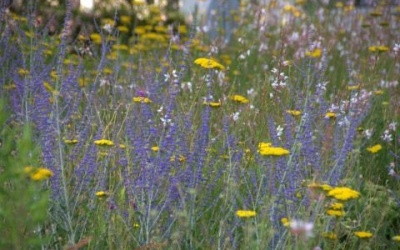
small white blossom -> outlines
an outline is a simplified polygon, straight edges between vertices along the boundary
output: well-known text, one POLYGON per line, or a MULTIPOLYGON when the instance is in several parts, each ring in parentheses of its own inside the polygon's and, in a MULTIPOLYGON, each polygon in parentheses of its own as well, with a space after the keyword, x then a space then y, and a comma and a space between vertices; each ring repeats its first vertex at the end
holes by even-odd
POLYGON ((400 43, 396 43, 393 48, 393 50, 395 53, 396 55, 400 50, 400 43))
POLYGON ((373 134, 373 130, 371 129, 366 129, 364 132, 365 137, 369 140, 372 136, 373 134))
POLYGON ((103 28, 106 32, 111 33, 113 28, 113 26, 109 23, 108 23, 104 25, 103 28))
POLYGON ((280 140, 283 133, 284 129, 284 128, 279 125, 278 126, 276 129, 277 135, 280 140))
POLYGON ((312 232, 314 225, 312 222, 307 222, 300 220, 293 220, 291 221, 290 222, 290 226, 291 232, 295 235, 303 236, 306 238, 312 237, 313 236, 313 232, 312 232))
POLYGON ((392 133, 391 135, 389 130, 385 130, 383 136, 382 134, 381 139, 387 142, 391 142, 393 140, 392 133))
POLYGON ((388 127, 390 129, 388 130, 396 131, 397 123, 398 122, 391 122, 388 127))
POLYGON ((234 121, 237 121, 239 118, 240 112, 236 112, 232 114, 232 117, 234 121))

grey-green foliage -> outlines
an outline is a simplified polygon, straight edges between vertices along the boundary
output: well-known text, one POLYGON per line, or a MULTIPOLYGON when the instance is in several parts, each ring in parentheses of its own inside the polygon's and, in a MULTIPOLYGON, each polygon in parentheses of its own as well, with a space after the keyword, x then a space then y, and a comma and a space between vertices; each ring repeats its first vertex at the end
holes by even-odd
POLYGON ((44 238, 41 236, 42 226, 46 218, 48 202, 48 192, 43 189, 44 183, 32 181, 24 171, 25 166, 37 166, 40 155, 40 148, 33 143, 32 138, 32 130, 29 124, 23 126, 10 120, 5 101, 0 99, 0 204, 0 249, 37 249, 40 245, 44 244, 44 238))

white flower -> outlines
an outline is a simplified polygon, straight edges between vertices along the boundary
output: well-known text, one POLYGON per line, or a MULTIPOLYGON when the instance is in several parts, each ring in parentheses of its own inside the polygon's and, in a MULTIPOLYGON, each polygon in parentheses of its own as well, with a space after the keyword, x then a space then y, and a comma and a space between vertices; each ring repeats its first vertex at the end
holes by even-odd
POLYGON ((232 117, 234 121, 237 121, 239 118, 240 112, 236 112, 232 114, 232 117))
POLYGON ((284 128, 279 125, 278 126, 276 129, 277 135, 280 140, 281 138, 280 137, 282 136, 284 128))
POLYGON ((168 125, 169 124, 173 125, 172 120, 167 117, 167 116, 166 114, 164 118, 160 118, 160 119, 162 122, 164 127, 168 125))
POLYGON ((393 140, 392 133, 391 135, 389 130, 385 130, 383 136, 382 134, 381 139, 387 142, 391 142, 393 140))
POLYGON ((390 175, 388 176, 396 176, 397 175, 394 169, 392 168, 390 169, 388 174, 390 175))
POLYGON ((398 122, 394 122, 390 123, 388 127, 389 127, 389 130, 396 131, 397 123, 398 122))
POLYGON ((113 28, 113 26, 109 23, 108 23, 104 25, 103 28, 106 32, 111 33, 113 28))
POLYGON ((290 221, 290 229, 293 234, 303 236, 307 238, 311 237, 313 236, 313 232, 312 232, 314 225, 312 222, 307 222, 300 220, 294 220, 290 221))
POLYGON ((368 139, 370 139, 371 138, 373 134, 373 130, 371 129, 366 129, 364 132, 365 137, 368 139))
POLYGON ((400 50, 400 43, 396 43, 393 48, 394 52, 397 54, 400 50))

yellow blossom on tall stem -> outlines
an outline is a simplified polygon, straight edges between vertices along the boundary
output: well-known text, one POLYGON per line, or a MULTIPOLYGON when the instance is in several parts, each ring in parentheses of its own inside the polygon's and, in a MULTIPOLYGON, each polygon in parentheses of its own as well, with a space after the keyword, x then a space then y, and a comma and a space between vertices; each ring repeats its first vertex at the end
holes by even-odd
POLYGON ((98 197, 105 197, 109 195, 108 192, 104 191, 98 191, 98 193, 97 191, 95 195, 98 197))
POLYGON ((28 166, 24 168, 24 172, 30 176, 31 180, 38 181, 46 180, 53 176, 54 175, 52 171, 46 168, 34 168, 30 166, 28 166))
POLYGON ((256 212, 252 210, 238 210, 237 212, 236 210, 236 215, 241 218, 248 218, 256 216, 256 212))
POLYGON ((368 151, 373 154, 374 154, 381 150, 382 148, 383 147, 379 144, 377 144, 373 146, 368 148, 367 147, 367 151, 368 151))
POLYGON ((152 102, 149 98, 145 97, 133 97, 133 102, 144 103, 150 103, 152 102))
POLYGON ((194 63, 199 65, 204 68, 213 69, 218 69, 225 70, 225 67, 219 63, 212 59, 204 58, 199 58, 195 60, 194 63))
POLYGON ((114 146, 114 143, 110 140, 104 139, 100 139, 102 140, 95 140, 94 143, 95 144, 99 146, 114 146))
POLYGON ((335 198, 336 200, 347 201, 347 200, 359 198, 360 194, 360 193, 352 189, 345 187, 336 187, 334 188, 328 192, 328 196, 331 197, 335 198))
POLYGON ((295 110, 288 110, 285 112, 293 116, 300 116, 301 115, 301 111, 295 110))
POLYGON ((326 214, 330 216, 341 217, 343 217, 345 214, 346 213, 342 210, 336 210, 330 209, 326 211, 326 214))
POLYGON ((372 236, 374 235, 370 232, 366 231, 358 231, 354 232, 354 235, 361 239, 366 239, 374 237, 372 236))
POLYGON ((334 119, 336 118, 336 114, 333 112, 328 112, 325 114, 325 118, 334 119))
POLYGON ((261 155, 266 156, 282 156, 290 154, 290 151, 284 148, 280 147, 275 147, 271 146, 271 143, 267 143, 261 142, 258 146, 258 151, 261 155))
POLYGON ((233 101, 244 104, 249 103, 249 100, 246 98, 240 95, 233 95, 229 97, 231 98, 230 99, 233 101))
POLYGON ((394 241, 400 242, 400 235, 395 235, 397 236, 393 236, 392 239, 394 241))
POLYGON ((321 57, 322 53, 322 50, 318 48, 316 49, 315 49, 312 51, 308 51, 306 52, 306 56, 314 58, 318 58, 321 57))

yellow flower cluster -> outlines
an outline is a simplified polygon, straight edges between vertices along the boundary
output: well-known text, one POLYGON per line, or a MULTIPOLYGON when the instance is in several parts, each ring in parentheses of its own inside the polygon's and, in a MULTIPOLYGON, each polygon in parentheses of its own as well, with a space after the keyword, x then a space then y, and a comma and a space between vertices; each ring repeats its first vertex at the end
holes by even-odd
POLYGON ((327 239, 333 240, 337 239, 337 234, 333 232, 324 232, 323 231, 322 236, 327 239))
POLYGON ((290 151, 284 148, 280 147, 275 147, 271 146, 271 143, 260 142, 258 146, 258 151, 261 155, 266 156, 282 156, 287 155, 291 152, 290 151))
POLYGON ((284 218, 280 218, 282 219, 280 220, 283 226, 285 227, 289 227, 290 226, 290 222, 288 218, 286 217, 282 217, 284 218))
POLYGON ((150 103, 152 102, 149 98, 145 97, 133 97, 133 102, 144 103, 150 103))
POLYGON ((373 237, 373 234, 371 232, 365 231, 356 231, 355 233, 354 231, 354 235, 358 237, 359 238, 363 239, 367 239, 373 237))
POLYGON ((98 197, 105 197, 109 195, 108 192, 104 191, 98 191, 98 193, 97 191, 95 195, 98 197))
POLYGON ((381 46, 383 45, 379 46, 371 46, 367 49, 371 52, 385 52, 389 51, 389 47, 385 46, 381 46))
POLYGON ((336 114, 333 112, 328 112, 325 114, 325 118, 334 119, 336 118, 336 114))
POLYGON ((301 115, 301 111, 295 110, 288 110, 285 112, 293 116, 300 116, 301 115))
POLYGON ((244 104, 249 103, 249 100, 246 98, 240 95, 233 95, 229 97, 231 98, 230 99, 233 101, 244 104))
POLYGON ((328 192, 328 196, 331 197, 335 198, 336 200, 347 201, 347 200, 359 198, 360 194, 360 193, 350 188, 344 187, 336 187, 334 188, 328 192))
POLYGON ((199 58, 195 60, 194 63, 199 65, 204 68, 218 69, 225 70, 225 67, 219 63, 212 59, 204 58, 199 58))
POLYGON ((256 216, 256 212, 252 210, 238 210, 237 212, 236 210, 236 215, 241 218, 248 218, 256 216))
POLYGON ((95 144, 99 146, 114 146, 114 143, 110 140, 104 139, 100 139, 102 140, 95 140, 94 143, 95 144))
POLYGON ((46 168, 36 168, 29 166, 28 166, 24 168, 24 173, 29 174, 31 180, 38 181, 46 180, 50 178, 50 177, 54 175, 52 171, 46 168))
POLYGON ((69 144, 74 144, 78 143, 78 140, 76 139, 64 139, 64 143, 69 144))
POLYGON ((330 216, 341 217, 345 215, 345 211, 343 210, 344 206, 343 203, 340 203, 336 202, 329 205, 329 208, 326 212, 326 214, 330 216))
POLYGON ((373 146, 368 148, 367 147, 367 151, 368 151, 373 154, 374 154, 381 150, 382 148, 383 147, 379 144, 377 144, 373 146))
POLYGON ((204 105, 208 105, 208 106, 216 108, 216 107, 220 107, 222 105, 221 101, 215 102, 213 102, 209 101, 211 102, 204 101, 203 103, 204 105))
POLYGON ((318 58, 321 57, 322 53, 322 50, 318 48, 316 49, 315 49, 311 51, 306 51, 306 56, 314 58, 318 58))
POLYGON ((184 155, 180 155, 178 156, 171 156, 170 158, 170 162, 176 162, 174 161, 184 162, 186 161, 186 157, 182 156, 184 155))

